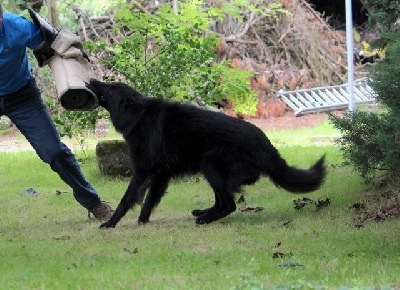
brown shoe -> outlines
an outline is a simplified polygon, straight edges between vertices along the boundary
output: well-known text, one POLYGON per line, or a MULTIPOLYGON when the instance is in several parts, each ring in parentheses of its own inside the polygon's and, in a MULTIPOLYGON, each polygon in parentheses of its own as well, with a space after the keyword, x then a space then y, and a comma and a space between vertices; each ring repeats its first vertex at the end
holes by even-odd
POLYGON ((89 211, 89 213, 92 213, 96 219, 101 220, 109 220, 115 211, 113 210, 107 202, 101 201, 100 203, 89 211))

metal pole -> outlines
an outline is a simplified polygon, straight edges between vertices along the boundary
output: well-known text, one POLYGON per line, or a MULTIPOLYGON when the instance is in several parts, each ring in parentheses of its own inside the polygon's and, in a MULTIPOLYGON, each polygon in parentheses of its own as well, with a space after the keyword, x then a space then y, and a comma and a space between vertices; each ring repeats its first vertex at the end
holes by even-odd
POLYGON ((352 0, 346 0, 346 37, 347 55, 348 77, 348 87, 349 103, 348 108, 350 112, 354 111, 354 74, 354 67, 353 44, 353 31, 352 8, 352 0))

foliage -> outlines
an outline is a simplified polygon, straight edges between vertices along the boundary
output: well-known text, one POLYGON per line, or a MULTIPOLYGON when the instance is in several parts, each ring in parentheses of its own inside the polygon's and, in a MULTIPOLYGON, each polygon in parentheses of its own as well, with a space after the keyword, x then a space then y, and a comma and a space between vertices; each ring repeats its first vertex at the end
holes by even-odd
POLYGON ((396 21, 400 13, 400 8, 399 1, 395 0, 361 0, 361 1, 368 12, 368 25, 371 27, 376 27, 379 31, 384 32, 390 30, 390 26, 396 21))
POLYGON ((104 110, 100 109, 96 109, 91 111, 74 111, 66 110, 61 107, 58 99, 52 98, 46 98, 46 104, 50 111, 53 120, 61 137, 67 137, 71 139, 73 138, 77 141, 83 151, 84 147, 85 139, 85 133, 94 133, 96 125, 97 120, 102 118, 104 114, 104 110))
POLYGON ((331 120, 335 127, 341 131, 342 135, 337 141, 341 148, 346 165, 352 165, 361 175, 365 180, 370 181, 375 175, 377 169, 384 169, 383 159, 383 153, 380 148, 378 132, 382 131, 381 122, 385 118, 376 113, 357 110, 349 113, 344 117, 340 117, 333 115, 330 116, 331 120))
MULTIPOLYGON (((117 75, 123 75, 124 79, 142 93, 151 97, 160 97, 182 101, 194 102, 200 105, 211 105, 224 98, 229 98, 235 106, 235 111, 247 114, 254 113, 256 104, 256 96, 250 85, 251 73, 232 67, 229 61, 215 62, 215 51, 218 41, 215 35, 209 30, 210 22, 213 18, 221 17, 226 10, 221 8, 205 9, 201 0, 181 2, 178 16, 174 13, 169 5, 162 5, 157 14, 153 15, 137 11, 128 5, 121 8, 115 16, 117 24, 117 34, 122 36, 120 42, 110 48, 103 41, 91 47, 95 51, 111 50, 111 55, 103 59, 104 66, 112 69, 117 75)), ((239 13, 241 7, 231 4, 230 9, 235 8, 233 13, 239 13)), ((253 9, 252 5, 246 4, 249 8, 253 9)), ((277 13, 269 12, 273 16, 277 13)), ((261 13, 267 13, 263 9, 261 13)), ((279 7, 274 7, 271 11, 279 7)))
POLYGON ((62 26, 68 28, 72 31, 76 31, 78 29, 79 21, 77 21, 77 14, 72 8, 81 10, 82 14, 87 17, 90 17, 96 15, 103 15, 111 7, 112 3, 122 2, 122 0, 95 0, 97 1, 89 0, 57 0, 57 8, 62 26))
POLYGON ((206 103, 210 104, 217 99, 227 99, 232 100, 235 106, 234 108, 236 112, 245 113, 254 112, 254 105, 256 105, 256 97, 253 91, 249 91, 249 85, 246 80, 249 80, 252 76, 252 72, 238 68, 227 66, 230 62, 226 62, 213 65, 216 73, 220 81, 218 85, 214 87, 211 96, 215 96, 214 99, 206 100, 206 103))
POLYGON ((365 112, 358 110, 349 114, 344 118, 335 117, 332 114, 331 119, 335 126, 341 131, 343 135, 338 141, 341 146, 342 151, 347 162, 355 167, 368 182, 376 176, 377 170, 384 170, 394 177, 400 177, 400 118, 399 114, 400 104, 399 94, 400 90, 400 56, 398 52, 400 49, 400 31, 391 35, 391 42, 387 47, 386 58, 382 61, 378 63, 372 71, 370 84, 376 93, 378 99, 384 108, 384 112, 365 112))
MULTIPOLYGON (((97 1, 89 0, 57 0, 57 11, 63 28, 68 28, 72 31, 76 31, 78 27, 79 23, 76 18, 76 14, 72 8, 81 9, 84 15, 89 17, 95 15, 99 15, 103 13, 110 7, 112 3, 117 3, 123 0, 95 0, 97 1)), ((24 7, 41 6, 40 13, 46 20, 48 13, 47 7, 45 3, 39 4, 40 1, 12 0, 1 0, 2 4, 4 8, 11 12, 24 15, 29 18, 28 12, 24 7)))
POLYGON ((15 1, 9 0, 4 0, 0 2, 2 3, 1 4, 3 8, 3 9, 11 12, 15 12, 15 10, 20 2, 22 2, 22 0, 13 0, 15 1), (14 3, 11 3, 12 2, 14 3))

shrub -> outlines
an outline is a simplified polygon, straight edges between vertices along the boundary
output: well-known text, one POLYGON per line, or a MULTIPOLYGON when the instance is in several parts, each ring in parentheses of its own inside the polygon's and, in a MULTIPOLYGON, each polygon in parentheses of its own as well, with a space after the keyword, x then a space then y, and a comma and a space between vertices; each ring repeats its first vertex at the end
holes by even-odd
POLYGON ((384 171, 384 173, 396 178, 400 177, 400 69, 400 31, 387 36, 386 58, 382 61, 376 64, 371 74, 370 83, 371 86, 377 94, 378 101, 382 104, 383 110, 378 112, 366 112, 361 110, 357 110, 350 112, 343 118, 331 114, 330 118, 336 128, 341 131, 342 137, 337 140, 347 164, 351 164, 362 176, 367 181, 371 181, 379 171, 384 171))

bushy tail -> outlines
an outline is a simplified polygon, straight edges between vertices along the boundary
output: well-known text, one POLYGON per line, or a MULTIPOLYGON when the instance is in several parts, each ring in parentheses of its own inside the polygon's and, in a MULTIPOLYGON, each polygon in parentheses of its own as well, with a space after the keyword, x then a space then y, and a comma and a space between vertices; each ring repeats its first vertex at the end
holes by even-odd
POLYGON ((310 192, 316 190, 321 186, 324 181, 326 173, 326 169, 324 163, 325 155, 320 158, 315 164, 308 169, 300 169, 287 165, 286 161, 278 154, 271 163, 268 167, 268 174, 275 185, 293 193, 303 193, 310 192))

